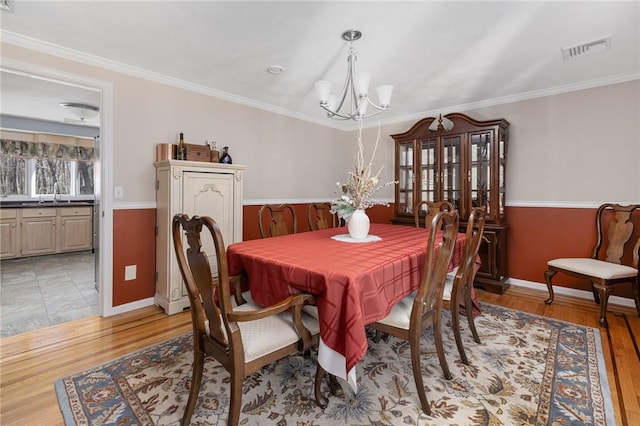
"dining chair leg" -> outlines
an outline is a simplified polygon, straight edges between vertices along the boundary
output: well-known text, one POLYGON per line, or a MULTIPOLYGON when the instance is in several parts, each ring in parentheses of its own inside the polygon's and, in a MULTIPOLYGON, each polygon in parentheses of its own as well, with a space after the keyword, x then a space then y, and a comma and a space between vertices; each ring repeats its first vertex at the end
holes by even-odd
POLYGON ((606 313, 608 302, 608 298, 611 291, 609 287, 599 283, 595 283, 594 287, 597 291, 599 295, 600 301, 600 315, 599 324, 601 327, 608 328, 608 323, 606 317, 606 313))
POLYGON ((448 380, 452 379, 452 375, 450 372, 446 358, 443 344, 442 339, 441 326, 440 313, 439 309, 436 313, 436 317, 433 324, 434 339, 437 353, 441 367, 443 371, 444 377, 448 380))
POLYGON ((468 321, 469 326, 473 336, 474 340, 477 344, 481 344, 481 341, 479 335, 475 326, 475 321, 473 313, 473 302, 471 296, 470 286, 466 284, 465 289, 465 309, 468 321))
POLYGON ((554 300, 554 295, 553 286, 551 281, 553 276, 558 272, 554 271, 548 270, 544 272, 545 281, 548 289, 549 297, 546 301, 545 299, 545 304, 551 304, 554 300))
POLYGON ((596 291, 595 283, 593 282, 591 282, 592 291, 594 298, 594 300, 596 304, 600 304, 600 297, 597 290, 596 291))
POLYGON ((431 413, 429 402, 427 398, 423 382, 421 363, 420 344, 411 344, 411 354, 413 374, 417 392, 418 394, 422 409, 425 414, 430 415, 431 413))
POLYGON ((238 364, 237 371, 234 371, 237 367, 234 365, 231 372, 230 389, 230 399, 229 414, 227 424, 229 426, 236 426, 239 422, 243 383, 243 376, 238 364))
POLYGON ((461 334, 459 307, 459 302, 458 298, 460 290, 454 283, 451 295, 450 304, 450 309, 452 320, 452 326, 455 340, 461 360, 464 364, 468 365, 469 364, 464 348, 462 341, 461 334))
POLYGON ((201 385, 205 355, 196 347, 194 347, 194 357, 192 377, 188 400, 181 422, 182 426, 190 425, 189 424, 198 399, 198 396, 201 385))
POLYGON ((328 404, 328 399, 323 396, 321 389, 322 385, 322 381, 325 375, 325 370, 318 364, 317 364, 315 380, 314 389, 316 401, 317 405, 321 407, 321 408, 325 408, 328 404))

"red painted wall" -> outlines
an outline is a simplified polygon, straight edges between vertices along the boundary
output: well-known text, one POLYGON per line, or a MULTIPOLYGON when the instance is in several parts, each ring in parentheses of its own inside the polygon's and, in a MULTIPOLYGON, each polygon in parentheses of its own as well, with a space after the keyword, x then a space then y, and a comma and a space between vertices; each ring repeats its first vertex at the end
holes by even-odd
MULTIPOLYGON (((507 207, 506 213, 509 226, 508 237, 508 272, 510 277, 543 284, 547 260, 562 257, 589 257, 596 240, 595 225, 595 208, 563 208, 507 207)), ((155 209, 114 210, 114 237, 113 294, 114 306, 151 297, 155 294, 155 209), (124 282, 124 266, 137 264, 137 279, 124 282)), ((243 240, 259 239, 257 215, 260 205, 243 206, 243 240)), ((366 211, 373 223, 389 223, 393 215, 393 207, 376 206, 366 211)), ((556 285, 590 291, 590 283, 558 274, 553 280, 556 285)), ((298 223, 298 232, 308 232, 307 204, 294 204, 298 223)), ((630 241, 636 241, 640 236, 640 212, 636 212, 632 219, 637 226, 630 241)), ((614 294, 625 297, 631 297, 630 285, 619 287, 614 294)), ((626 264, 631 264, 632 247, 630 243, 625 253, 626 264)), ((541 284, 541 289, 547 288, 541 284)))
POLYGON ((137 209, 135 210, 114 210, 113 217, 113 306, 116 306, 152 297, 155 293, 155 233, 156 209, 137 209), (137 265, 136 280, 124 281, 126 265, 137 265))
MULTIPOLYGON (((547 261, 555 258, 576 257, 590 257, 597 238, 595 226, 595 216, 597 208, 548 208, 526 207, 507 207, 506 214, 509 225, 508 242, 508 271, 510 277, 536 282, 544 283, 544 274, 547 261)), ((580 280, 558 273, 553 279, 554 285, 591 291, 591 284, 585 280, 580 280)), ((631 265, 633 244, 640 236, 640 212, 636 212, 631 219, 635 224, 635 230, 625 251, 625 264, 631 265)), ((625 297, 632 297, 631 285, 617 287, 613 294, 625 297)))

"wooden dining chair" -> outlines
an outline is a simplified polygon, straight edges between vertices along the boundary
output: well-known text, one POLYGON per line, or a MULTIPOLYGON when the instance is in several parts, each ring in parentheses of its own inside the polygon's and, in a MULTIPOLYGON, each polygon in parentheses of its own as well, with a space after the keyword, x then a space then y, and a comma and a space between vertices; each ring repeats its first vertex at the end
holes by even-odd
POLYGON ((293 233, 293 234, 297 233, 297 222, 295 210, 291 205, 287 204, 274 205, 272 204, 266 204, 261 206, 258 212, 258 222, 261 238, 281 236, 293 233), (291 223, 291 228, 287 225, 291 223), (267 235, 266 229, 268 229, 268 233, 267 235))
POLYGON ((597 240, 590 258, 564 258, 554 259, 547 262, 548 269, 544 274, 549 294, 546 304, 552 304, 554 297, 552 279, 558 272, 590 281, 595 301, 600 304, 600 313, 599 324, 604 327, 608 327, 606 316, 608 300, 614 286, 624 283, 631 283, 637 313, 640 317, 640 237, 635 243, 632 254, 632 265, 623 264, 625 247, 632 237, 634 230, 633 214, 636 210, 640 210, 640 204, 624 205, 606 203, 598 207, 596 214, 596 228, 597 240), (609 222, 605 229, 605 221, 609 222))
POLYGON ((485 222, 486 211, 485 207, 477 207, 472 210, 467 222, 464 246, 459 265, 455 272, 447 274, 443 294, 444 306, 449 308, 451 312, 454 335, 459 354, 464 364, 469 364, 461 337, 460 316, 460 302, 463 297, 467 320, 475 342, 480 344, 481 342, 475 326, 471 296, 477 255, 482 241, 485 222))
POLYGON ((259 307, 240 296, 240 280, 229 277, 224 241, 218 224, 210 217, 174 215, 172 228, 175 253, 190 302, 193 331, 194 361, 189 396, 181 425, 188 425, 197 402, 200 389, 205 358, 211 355, 230 373, 230 404, 227 424, 236 426, 239 421, 243 380, 266 365, 288 356, 307 350, 319 342, 319 326, 317 320, 302 312, 303 305, 314 302, 313 296, 306 294, 291 296, 279 303, 268 307, 259 307), (207 255, 202 249, 201 231, 207 229, 214 241, 218 276, 213 278, 210 264, 207 255), (236 282, 234 289, 236 297, 232 300, 231 289, 232 281, 236 282), (187 247, 183 246, 182 228, 186 235, 187 247))
POLYGON ((440 201, 436 202, 426 201, 422 201, 414 207, 414 218, 416 227, 420 227, 421 222, 425 227, 430 226, 431 220, 436 213, 440 211, 454 211, 455 207, 451 203, 447 201, 440 201))
POLYGON ((419 288, 393 306, 389 314, 381 320, 368 325, 373 328, 409 342, 411 349, 411 356, 414 378, 422 409, 427 415, 431 412, 424 388, 421 365, 420 350, 421 334, 430 324, 433 328, 434 340, 439 361, 445 377, 450 380, 451 376, 445 356, 441 332, 441 313, 444 284, 452 257, 457 235, 459 219, 456 211, 441 211, 434 215, 430 224, 424 267, 419 288))
POLYGON ((309 229, 312 231, 330 228, 334 228, 342 225, 342 220, 338 218, 338 215, 330 212, 331 204, 327 202, 323 203, 309 203, 308 208, 308 219, 309 229))

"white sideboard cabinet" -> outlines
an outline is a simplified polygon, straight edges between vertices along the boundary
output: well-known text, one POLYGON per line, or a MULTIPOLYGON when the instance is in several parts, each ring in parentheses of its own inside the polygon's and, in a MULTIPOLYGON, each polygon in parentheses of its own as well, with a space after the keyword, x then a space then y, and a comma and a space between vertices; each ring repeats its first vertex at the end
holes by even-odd
MULTIPOLYGON (((170 315, 180 312, 189 306, 189 300, 178 265, 172 238, 172 220, 174 215, 184 213, 190 217, 195 215, 212 217, 219 225, 226 245, 242 240, 242 210, 243 176, 245 166, 191 161, 167 160, 154 163, 156 170, 156 283, 155 304, 161 307, 170 315)), ((217 266, 213 241, 203 232, 203 250, 209 255, 213 276, 217 277, 217 266)))

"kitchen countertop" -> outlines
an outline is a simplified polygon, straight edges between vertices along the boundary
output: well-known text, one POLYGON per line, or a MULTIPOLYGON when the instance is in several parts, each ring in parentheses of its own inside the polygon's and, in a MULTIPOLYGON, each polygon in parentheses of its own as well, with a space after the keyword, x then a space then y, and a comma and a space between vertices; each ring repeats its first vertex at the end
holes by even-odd
POLYGON ((94 200, 70 200, 68 201, 60 201, 56 202, 48 201, 41 202, 35 201, 0 201, 0 208, 45 208, 66 207, 89 206, 94 206, 94 200))

